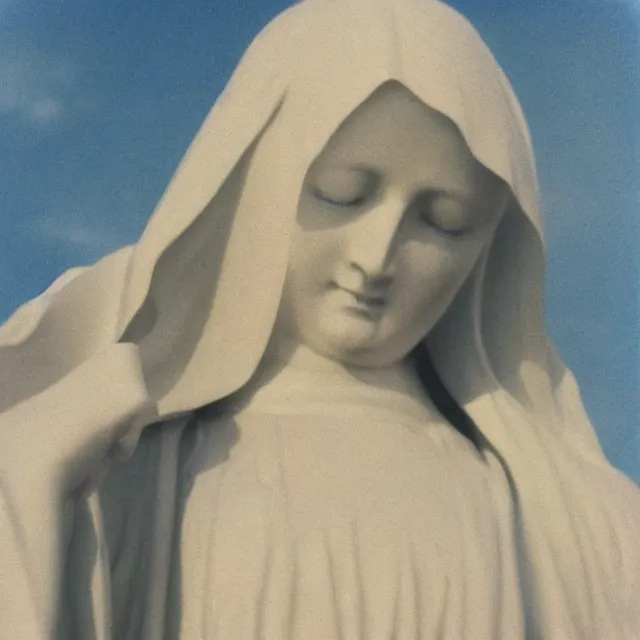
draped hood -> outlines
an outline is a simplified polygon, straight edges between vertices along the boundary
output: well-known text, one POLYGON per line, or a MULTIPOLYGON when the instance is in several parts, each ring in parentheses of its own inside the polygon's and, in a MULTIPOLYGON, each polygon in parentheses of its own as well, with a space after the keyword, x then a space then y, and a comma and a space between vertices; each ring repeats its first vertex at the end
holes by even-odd
POLYGON ((503 72, 472 26, 450 7, 430 0, 356 0, 350 1, 308 0, 284 12, 256 37, 190 146, 137 244, 108 256, 91 268, 69 272, 40 298, 19 310, 2 329, 0 359, 0 408, 6 408, 50 385, 106 344, 125 340, 139 345, 146 379, 163 416, 192 409, 234 392, 250 378, 267 344, 279 302, 288 254, 290 232, 306 170, 341 123, 381 84, 395 79, 456 124, 476 158, 511 187, 511 208, 484 258, 429 342, 438 370, 462 405, 484 391, 503 387, 518 404, 536 412, 566 407, 565 393, 575 405, 575 384, 546 339, 543 315, 544 241, 534 160, 529 133, 519 105, 503 72), (478 361, 478 371, 468 365, 471 358, 478 361))

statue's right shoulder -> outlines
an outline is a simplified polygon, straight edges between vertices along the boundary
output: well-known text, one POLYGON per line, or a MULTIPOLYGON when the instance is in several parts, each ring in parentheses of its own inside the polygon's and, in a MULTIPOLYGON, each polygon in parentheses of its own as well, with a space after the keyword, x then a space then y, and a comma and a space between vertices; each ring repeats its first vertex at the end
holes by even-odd
POLYGON ((64 273, 44 292, 18 309, 0 329, 0 413, 48 388, 94 355, 117 342, 117 333, 123 298, 128 286, 135 245, 126 247, 108 255, 89 267, 76 267, 64 273))
MULTIPOLYGON (((78 280, 80 276, 89 277, 98 281, 109 280, 113 281, 114 276, 129 264, 129 259, 133 252, 135 245, 128 245, 102 258, 92 265, 73 267, 65 271, 54 280, 52 284, 39 295, 23 304, 0 326, 0 347, 16 346, 22 342, 35 330, 54 301, 64 292, 68 290, 70 284, 78 280)), ((94 292, 99 295, 98 291, 94 292)))

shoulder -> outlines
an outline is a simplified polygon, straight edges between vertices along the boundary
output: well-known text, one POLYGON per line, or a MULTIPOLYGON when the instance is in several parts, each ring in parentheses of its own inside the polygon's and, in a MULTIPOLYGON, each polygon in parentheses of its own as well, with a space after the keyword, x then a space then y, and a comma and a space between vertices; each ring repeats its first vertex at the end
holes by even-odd
POLYGON ((60 274, 44 292, 20 306, 8 319, 4 324, 0 325, 0 347, 15 346, 23 342, 37 329, 47 312, 51 310, 55 302, 69 293, 71 289, 90 279, 94 285, 103 282, 113 282, 124 281, 125 273, 135 245, 130 245, 108 255, 92 265, 73 267, 60 274))

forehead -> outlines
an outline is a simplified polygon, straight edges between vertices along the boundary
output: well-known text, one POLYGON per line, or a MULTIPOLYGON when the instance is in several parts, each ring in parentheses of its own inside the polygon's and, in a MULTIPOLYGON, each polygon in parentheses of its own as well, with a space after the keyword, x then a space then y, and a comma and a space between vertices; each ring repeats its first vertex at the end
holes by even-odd
POLYGON ((392 127, 396 134, 403 131, 409 133, 418 129, 427 134, 435 137, 455 139, 459 142, 466 145, 462 136, 453 122, 443 114, 425 104, 412 92, 399 82, 390 80, 382 85, 364 100, 345 120, 332 138, 334 144, 359 131, 364 131, 370 128, 385 125, 392 127))
POLYGON ((440 186, 464 187, 471 191, 497 188, 497 178, 475 159, 458 128, 450 119, 425 104, 411 92, 399 83, 389 81, 372 94, 349 115, 328 141, 312 166, 312 174, 327 167, 359 167, 372 169, 392 179, 396 177, 425 186, 430 180, 440 186))

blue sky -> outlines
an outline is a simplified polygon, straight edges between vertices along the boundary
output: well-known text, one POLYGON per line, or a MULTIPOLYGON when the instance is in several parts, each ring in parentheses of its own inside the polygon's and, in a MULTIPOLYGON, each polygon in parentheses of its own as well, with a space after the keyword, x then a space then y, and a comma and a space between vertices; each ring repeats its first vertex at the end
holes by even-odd
MULTIPOLYGON (((269 19, 290 4, 287 0, 158 0, 151 4, 119 0, 0 0, 0 322, 23 302, 41 292, 63 269, 91 262, 138 237, 181 156, 250 40, 269 19)), ((451 0, 474 23, 494 51, 521 98, 534 137, 545 204, 549 252, 547 314, 550 333, 580 383, 588 411, 613 462, 640 483, 640 210, 640 115, 640 0, 451 0)))

